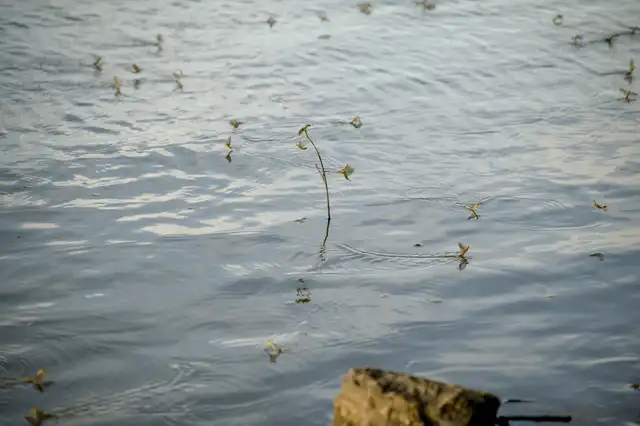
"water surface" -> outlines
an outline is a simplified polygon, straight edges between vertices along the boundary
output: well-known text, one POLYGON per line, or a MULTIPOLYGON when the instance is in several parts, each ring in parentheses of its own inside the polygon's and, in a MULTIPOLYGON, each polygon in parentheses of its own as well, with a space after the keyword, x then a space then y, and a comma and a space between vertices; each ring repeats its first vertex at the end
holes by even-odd
POLYGON ((27 386, 0 386, 1 424, 18 424, 32 406, 60 414, 60 425, 327 425, 332 417, 332 401, 348 368, 366 365, 402 371, 485 389, 506 398, 535 399, 535 404, 504 408, 504 413, 572 413, 577 425, 628 425, 640 419, 640 395, 628 386, 640 380, 640 303, 638 273, 640 232, 639 103, 622 103, 623 74, 633 56, 640 63, 640 35, 619 37, 610 49, 603 41, 576 50, 569 42, 579 32, 590 42, 639 23, 640 2, 557 1, 554 7, 530 0, 442 1, 430 12, 410 2, 377 1, 367 17, 352 3, 330 0, 304 4, 291 1, 49 1, 0 2, 0 258, 0 369, 5 376, 22 377, 44 367, 56 383, 42 395, 27 386), (357 169, 350 182, 335 172, 329 175, 333 217, 325 247, 325 196, 312 151, 296 149, 297 130, 307 122, 331 173, 348 163, 357 169), (438 257, 456 251, 459 240, 471 246, 469 265, 459 272, 457 260, 438 257), (288 349, 274 364, 262 350, 269 338, 288 349), (479 220, 468 220, 464 204, 482 201, 479 220), (310 288, 312 303, 295 304, 297 287, 310 288), (92 70, 93 53, 104 56, 103 73, 92 70), (184 91, 177 90, 171 73, 182 69, 184 91), (113 76, 122 80, 122 97, 114 98, 113 76), (363 120, 361 129, 345 124, 358 112, 363 120), (162 52, 152 45, 158 32, 166 37, 162 52), (224 143, 231 134, 234 150, 228 163, 224 143), (591 207, 592 200, 609 205, 607 213, 591 207), (551 23, 557 12, 566 17, 560 27, 551 23), (128 70, 134 62, 144 69, 138 76, 128 70), (234 131, 228 121, 235 118, 245 123, 234 131), (265 22, 271 13, 278 22, 272 29, 265 22), (602 251, 604 261, 588 255, 602 251), (325 11, 330 22, 316 18, 325 11))

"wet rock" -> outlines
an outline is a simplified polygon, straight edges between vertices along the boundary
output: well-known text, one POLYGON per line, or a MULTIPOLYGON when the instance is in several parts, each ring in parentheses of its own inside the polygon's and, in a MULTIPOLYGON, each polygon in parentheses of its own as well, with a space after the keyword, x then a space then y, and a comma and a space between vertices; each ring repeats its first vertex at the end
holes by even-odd
POLYGON ((496 395, 463 388, 459 386, 417 377, 406 374, 370 368, 351 369, 344 377, 341 391, 334 401, 334 418, 332 426, 420 426, 424 425, 435 426, 481 426, 495 424, 500 401, 496 395))

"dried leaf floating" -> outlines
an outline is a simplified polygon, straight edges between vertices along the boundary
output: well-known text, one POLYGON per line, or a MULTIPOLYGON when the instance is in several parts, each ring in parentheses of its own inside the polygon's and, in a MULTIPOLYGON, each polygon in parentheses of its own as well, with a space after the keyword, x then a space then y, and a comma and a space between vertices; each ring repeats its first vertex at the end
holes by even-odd
POLYGON ((36 389, 41 392, 44 392, 44 389, 49 386, 52 382, 46 382, 44 379, 46 372, 43 368, 37 371, 36 376, 25 378, 22 381, 25 383, 29 383, 33 384, 36 389))
POLYGON ((557 26, 562 24, 564 19, 562 14, 557 14, 552 20, 553 24, 557 26))
POLYGON ((54 414, 50 413, 44 412, 35 408, 33 408, 29 411, 29 415, 23 417, 33 426, 38 426, 42 425, 44 421, 56 417, 54 414))
POLYGON ((594 200, 593 201, 593 207, 601 210, 606 211, 607 209, 607 205, 602 205, 598 203, 594 200))
POLYGON ((347 180, 351 180, 348 177, 354 173, 355 169, 348 164, 345 167, 338 171, 336 172, 342 174, 347 180))

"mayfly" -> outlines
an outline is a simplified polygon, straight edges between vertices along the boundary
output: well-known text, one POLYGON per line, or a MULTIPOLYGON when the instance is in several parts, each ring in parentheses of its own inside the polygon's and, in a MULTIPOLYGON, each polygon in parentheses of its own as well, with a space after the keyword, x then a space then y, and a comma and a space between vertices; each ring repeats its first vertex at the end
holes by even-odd
POLYGON ((33 408, 29 411, 29 415, 23 417, 33 426, 38 426, 42 425, 45 420, 57 417, 51 413, 44 412, 35 408, 33 408))
POLYGON ((156 40, 153 44, 157 47, 158 51, 159 51, 163 50, 164 38, 162 34, 157 34, 156 36, 156 40))
POLYGON ((240 121, 233 119, 229 121, 229 122, 235 130, 236 129, 241 125, 245 123, 240 121))
POLYGON ((102 71, 102 56, 93 54, 94 60, 93 64, 92 64, 95 69, 99 71, 102 71))
POLYGON ((182 80, 184 76, 183 72, 180 70, 177 72, 173 72, 173 76, 175 80, 177 87, 177 89, 183 90, 183 85, 182 80))
POLYGON ((561 14, 557 14, 552 20, 553 24, 557 26, 562 24, 563 22, 563 15, 561 14))
POLYGON ((121 88, 121 83, 118 77, 116 75, 114 78, 114 86, 116 90, 115 92, 115 96, 117 97, 121 95, 121 93, 120 86, 121 88))
POLYGON ((630 97, 633 96, 631 95, 636 96, 639 94, 628 89, 622 89, 621 87, 620 91, 624 94, 624 96, 623 100, 627 102, 631 102, 635 100, 635 98, 630 97))
POLYGON ((273 16, 270 16, 266 21, 266 23, 271 27, 269 28, 273 28, 273 27, 276 23, 277 22, 273 16))
POLYGON ((614 34, 613 34, 603 40, 605 42, 611 47, 613 46, 613 42, 615 38, 620 37, 620 34, 616 33, 614 34))
POLYGON ((231 141, 231 136, 229 136, 226 143, 225 142, 225 147, 230 150, 232 150, 231 141))
POLYGON ((602 205, 598 203, 594 200, 593 201, 593 207, 601 210, 606 211, 607 209, 607 205, 602 205))
POLYGON ((328 22, 329 20, 328 16, 324 12, 320 12, 318 15, 318 17, 321 21, 322 22, 328 22))
POLYGON ((464 259, 466 258, 466 254, 470 249, 471 247, 468 245, 464 245, 463 243, 459 242, 458 244, 459 248, 459 252, 457 256, 457 258, 464 259))
POLYGON ((41 369, 32 377, 28 377, 21 380, 25 383, 29 383, 33 384, 36 389, 42 393, 46 387, 47 387, 53 382, 48 382, 43 379, 46 373, 45 369, 41 369))
POLYGON ((362 125, 363 124, 361 119, 357 113, 352 120, 351 119, 350 124, 354 126, 356 128, 360 128, 362 125))
POLYGON ((284 352, 282 348, 278 347, 272 340, 268 340, 267 344, 264 350, 269 356, 271 362, 275 363, 278 357, 284 352))
POLYGON ((476 203, 469 206, 465 206, 465 208, 471 212, 471 215, 466 219, 468 220, 475 219, 479 219, 479 215, 477 214, 476 210, 479 206, 479 203, 476 203))
POLYGON ((628 83, 630 84, 632 82, 633 78, 633 73, 636 69, 633 58, 632 60, 631 58, 629 65, 629 71, 626 72, 624 76, 624 80, 628 83))
POLYGON ((355 169, 348 164, 347 165, 338 171, 336 172, 342 174, 347 180, 351 180, 348 177, 354 173, 355 169))
POLYGON ((142 67, 141 69, 137 64, 133 64, 132 67, 132 71, 135 73, 140 73, 142 71, 142 67))

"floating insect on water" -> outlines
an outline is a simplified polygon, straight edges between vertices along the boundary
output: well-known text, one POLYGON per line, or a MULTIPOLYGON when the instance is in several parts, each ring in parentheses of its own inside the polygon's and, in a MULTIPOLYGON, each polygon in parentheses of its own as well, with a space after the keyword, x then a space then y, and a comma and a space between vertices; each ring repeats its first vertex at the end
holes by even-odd
POLYGON ((475 219, 479 219, 479 215, 477 214, 476 209, 479 208, 479 203, 476 203, 474 204, 464 207, 471 212, 471 215, 466 219, 468 220, 475 219))
POLYGON ((164 38, 162 34, 157 34, 156 36, 156 40, 153 44, 156 46, 158 51, 159 51, 163 50, 164 40, 164 38))
POLYGON ((266 23, 271 27, 269 28, 273 28, 273 27, 276 23, 277 22, 273 16, 269 16, 269 17, 266 21, 266 23))
POLYGON ((432 3, 429 3, 428 0, 422 0, 420 1, 416 0, 415 3, 417 5, 421 5, 426 10, 431 10, 435 9, 436 5, 432 3))
POLYGON ((39 369, 34 377, 29 377, 22 379, 22 382, 29 383, 33 384, 36 389, 40 392, 44 392, 44 389, 50 386, 53 383, 49 381, 45 381, 44 376, 45 378, 46 372, 44 369, 39 369))
POLYGON ((462 243, 458 243, 459 251, 459 252, 456 257, 460 260, 458 268, 461 271, 466 268, 469 262, 468 258, 466 257, 466 253, 470 250, 470 246, 469 245, 465 245, 462 243))
POLYGON ((93 54, 94 60, 93 64, 92 64, 95 69, 99 71, 102 71, 102 56, 93 54))
POLYGON ((230 150, 232 150, 231 141, 232 140, 231 136, 229 136, 225 144, 225 147, 230 150))
POLYGON ((183 72, 180 70, 176 72, 173 72, 173 76, 175 80, 176 84, 176 89, 183 90, 183 85, 182 80, 184 76, 183 72))
POLYGON ((623 100, 627 102, 631 102, 635 100, 635 96, 638 96, 638 93, 634 92, 629 89, 625 89, 621 88, 620 90, 624 95, 624 96, 623 100))
POLYGON ((50 413, 44 412, 35 408, 33 408, 29 411, 28 415, 24 416, 25 420, 26 420, 33 426, 38 426, 42 425, 44 421, 56 417, 54 414, 50 413))
POLYGON ((141 68, 136 64, 134 63, 132 66, 132 72, 137 74, 138 73, 142 72, 142 68, 141 68))
POLYGON ((121 82, 117 76, 115 76, 114 79, 114 88, 116 89, 115 94, 116 97, 119 97, 121 94, 121 89, 120 91, 121 86, 121 82))
POLYGON ((354 173, 355 169, 348 164, 347 165, 338 171, 336 172, 342 174, 347 180, 351 180, 348 177, 354 173))
POLYGON ((608 37, 604 38, 605 39, 602 41, 606 42, 611 48, 613 45, 613 40, 614 42, 615 38, 620 37, 620 34, 618 33, 614 33, 616 34, 613 34, 608 37))
POLYGON ((324 12, 320 12, 319 14, 318 12, 318 18, 323 22, 328 22, 329 20, 328 16, 324 12))
POLYGON ((373 6, 371 3, 367 2, 365 3, 361 3, 357 5, 361 13, 363 13, 367 15, 371 14, 373 6))
POLYGON ((629 65, 629 70, 625 73, 624 78, 625 82, 631 84, 633 80, 633 73, 636 69, 633 58, 632 60, 631 58, 629 65))
POLYGON ((233 150, 231 143, 232 139, 231 136, 229 136, 225 144, 225 146, 228 150, 227 154, 226 154, 225 158, 230 164, 231 162, 231 153, 233 150))
POLYGON ((296 302, 297 304, 304 303, 310 303, 311 301, 311 290, 305 287, 301 288, 297 288, 297 293, 296 302))
POLYGON ((245 123, 240 121, 233 119, 229 121, 229 122, 235 130, 236 129, 241 125, 245 123))
POLYGON ((267 344, 264 350, 269 356, 271 363, 275 363, 277 359, 284 351, 284 350, 275 344, 272 340, 268 340, 267 344))
POLYGON ((557 14, 552 20, 553 24, 557 26, 562 24, 564 19, 562 14, 557 14))
POLYGON ((601 210, 606 211, 607 209, 607 205, 602 205, 598 203, 594 200, 593 201, 593 207, 601 210))
POLYGON ((356 128, 360 128, 362 125, 363 124, 361 119, 359 115, 357 113, 350 122, 350 124, 354 126, 356 128))
POLYGON ((571 45, 575 47, 583 47, 584 45, 584 41, 583 43, 584 37, 584 36, 579 34, 574 36, 573 35, 571 45))

